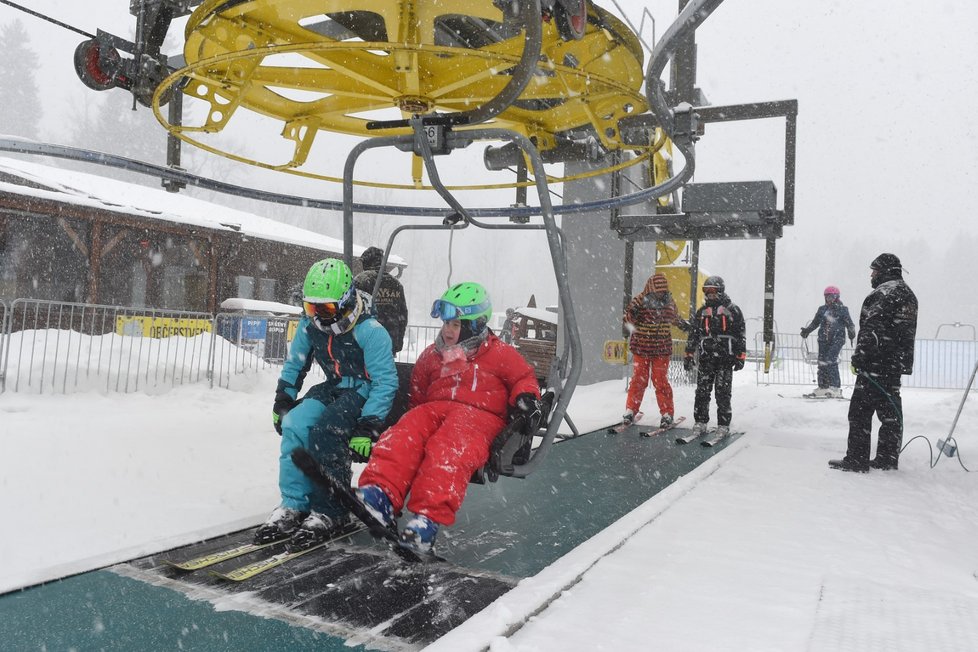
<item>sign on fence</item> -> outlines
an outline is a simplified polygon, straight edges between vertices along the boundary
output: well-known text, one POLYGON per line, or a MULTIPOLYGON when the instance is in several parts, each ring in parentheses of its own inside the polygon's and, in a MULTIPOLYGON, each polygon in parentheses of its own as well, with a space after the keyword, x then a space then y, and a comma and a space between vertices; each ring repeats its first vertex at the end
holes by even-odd
POLYGON ((205 319, 179 318, 144 316, 118 316, 116 320, 116 334, 134 337, 162 338, 176 336, 191 337, 212 331, 212 321, 205 319))

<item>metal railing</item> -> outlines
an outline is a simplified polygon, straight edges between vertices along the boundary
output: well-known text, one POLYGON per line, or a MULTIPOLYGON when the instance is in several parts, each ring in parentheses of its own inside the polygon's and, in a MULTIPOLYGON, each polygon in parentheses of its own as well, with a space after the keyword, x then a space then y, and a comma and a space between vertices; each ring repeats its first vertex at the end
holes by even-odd
MULTIPOLYGON (((243 378, 283 364, 300 317, 260 314, 187 312, 16 298, 12 303, 0 300, 0 392, 67 393, 90 390, 105 392, 162 391, 186 383, 208 382, 211 387, 231 387, 234 378, 243 378)), ((439 326, 408 325, 403 349, 396 357, 397 362, 412 362, 437 336, 439 326)), ((322 377, 322 371, 314 364, 309 372, 312 377, 322 377)))
POLYGON ((413 363, 424 349, 434 342, 440 330, 440 326, 420 325, 408 325, 405 333, 403 349, 395 356, 396 362, 407 363, 413 363))
POLYGON ((195 382, 206 376, 203 351, 210 339, 213 318, 206 313, 146 309, 16 298, 6 311, 1 372, 4 379, 3 388, 19 392, 42 393, 66 393, 90 388, 106 391, 131 392, 195 382))
MULTIPOLYGON (((0 392, 63 393, 90 390, 106 392, 164 391, 175 386, 206 381, 212 386, 228 388, 234 380, 282 365, 299 318, 295 317, 158 310, 16 298, 12 303, 0 300, 0 392)), ((978 356, 978 342, 971 340, 917 340, 915 344, 914 374, 902 377, 904 387, 946 389, 964 388, 978 356)), ((764 373, 762 356, 748 355, 748 365, 754 365, 757 384, 814 385, 817 381, 817 345, 814 337, 806 341, 797 334, 776 333, 777 344, 769 373, 764 373)), ((439 326, 408 325, 404 349, 395 357, 398 362, 412 362, 437 336, 439 326)), ((695 377, 683 369, 685 340, 673 340, 673 352, 668 375, 670 383, 681 386, 695 384, 695 377)), ((839 368, 842 384, 853 385, 855 378, 850 369, 851 346, 847 342, 840 355, 839 368)), ((631 375, 631 364, 625 363, 621 372, 628 379, 631 375)), ((763 350, 760 333, 755 339, 755 351, 763 350)), ((309 373, 322 375, 314 364, 309 373)))
MULTIPOLYGON (((961 389, 966 386, 972 369, 978 357, 978 342, 970 340, 961 341, 955 340, 917 339, 915 343, 913 374, 901 377, 903 387, 941 389, 961 389)), ((758 384, 812 385, 817 384, 817 343, 814 337, 807 340, 796 334, 776 333, 777 345, 769 372, 764 374, 764 360, 752 358, 750 363, 754 365, 758 384)), ((852 347, 847 341, 841 351, 839 358, 840 379, 844 386, 854 385, 855 377, 851 370, 852 347)), ((755 340, 755 349, 763 349, 759 333, 755 340)))

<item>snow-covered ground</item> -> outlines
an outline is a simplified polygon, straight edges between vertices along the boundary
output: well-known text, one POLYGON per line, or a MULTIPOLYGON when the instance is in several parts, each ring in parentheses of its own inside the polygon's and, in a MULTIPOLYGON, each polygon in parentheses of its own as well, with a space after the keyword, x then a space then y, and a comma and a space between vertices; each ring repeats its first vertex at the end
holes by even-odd
MULTIPOLYGON (((734 395, 734 426, 748 433, 705 464, 505 596, 435 644, 431 650, 491 649, 495 652, 547 650, 978 650, 978 479, 946 456, 932 470, 930 449, 923 438, 909 443, 897 472, 860 475, 828 470, 825 461, 844 452, 847 402, 796 399, 808 387, 753 386, 753 373, 738 374, 734 395)), ((266 372, 227 390, 185 385, 163 394, 41 396, 7 393, 0 396, 0 505, 6 526, 0 540, 0 592, 102 566, 258 522, 276 502, 277 437, 268 425, 274 372, 266 372)), ((907 441, 922 434, 932 442, 947 435, 962 394, 958 391, 904 390, 907 441)), ((583 431, 616 420, 624 401, 623 382, 580 388, 570 412, 583 431)), ((978 407, 974 399, 966 404, 955 433, 965 464, 978 469, 978 407)), ((677 413, 691 415, 692 389, 677 389, 677 413)), ((645 412, 656 412, 648 395, 645 412)))

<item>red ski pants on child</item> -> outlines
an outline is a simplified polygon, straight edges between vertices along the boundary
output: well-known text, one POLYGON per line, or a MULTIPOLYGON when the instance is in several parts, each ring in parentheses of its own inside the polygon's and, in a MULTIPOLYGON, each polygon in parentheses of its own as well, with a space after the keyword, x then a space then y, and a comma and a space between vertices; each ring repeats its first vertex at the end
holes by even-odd
POLYGON ((655 391, 658 407, 661 414, 674 415, 673 392, 668 379, 668 371, 670 359, 669 355, 650 357, 633 355, 633 373, 626 401, 626 409, 635 413, 639 411, 650 377, 655 391))
POLYGON ((462 503, 472 472, 486 463, 492 441, 505 425, 505 421, 495 414, 469 405, 450 401, 433 401, 413 408, 384 433, 372 450, 369 462, 359 479, 359 486, 374 484, 380 486, 390 498, 395 512, 400 511, 409 492, 408 510, 417 514, 423 514, 440 525, 452 525, 462 503))

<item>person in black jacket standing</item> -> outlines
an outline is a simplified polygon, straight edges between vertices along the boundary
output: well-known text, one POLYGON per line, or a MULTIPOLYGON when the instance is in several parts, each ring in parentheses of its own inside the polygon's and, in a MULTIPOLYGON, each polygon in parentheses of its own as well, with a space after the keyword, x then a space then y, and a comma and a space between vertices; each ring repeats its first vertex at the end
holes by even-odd
POLYGON ((743 314, 725 293, 724 280, 718 276, 710 276, 702 283, 706 303, 697 310, 691 322, 691 329, 687 340, 684 367, 688 372, 694 369, 694 354, 698 353, 697 387, 695 393, 693 434, 700 436, 707 433, 711 395, 715 387, 717 406, 717 435, 728 436, 732 413, 731 401, 733 372, 744 368, 746 357, 746 329, 743 314))
POLYGON ((850 424, 846 457, 828 462, 831 468, 847 471, 866 472, 870 467, 885 470, 896 470, 902 445, 903 423, 902 402, 900 394, 901 374, 912 374, 918 307, 917 297, 903 279, 901 262, 895 254, 882 253, 871 264, 871 282, 873 290, 864 301, 861 309, 857 341, 851 361, 857 377, 850 403, 848 418, 850 424), (870 462, 872 419, 875 413, 882 422, 879 431, 876 457, 870 462))
POLYGON ((382 273, 380 285, 376 295, 373 295, 375 282, 380 271, 384 251, 377 247, 368 247, 361 255, 360 260, 364 270, 354 278, 354 284, 358 290, 371 295, 371 305, 379 322, 387 329, 392 341, 393 351, 395 355, 402 350, 408 319, 408 313, 403 286, 398 280, 385 271, 382 273))

